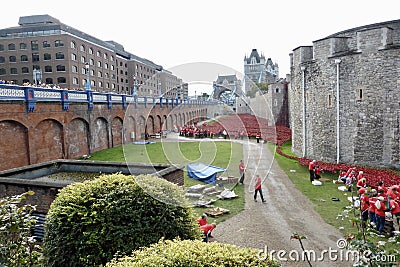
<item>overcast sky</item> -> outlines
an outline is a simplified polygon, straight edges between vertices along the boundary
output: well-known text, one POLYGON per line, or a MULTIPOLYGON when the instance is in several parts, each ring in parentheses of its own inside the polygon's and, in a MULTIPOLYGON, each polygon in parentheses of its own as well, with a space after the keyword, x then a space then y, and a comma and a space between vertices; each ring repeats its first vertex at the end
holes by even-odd
MULTIPOLYGON (((289 71, 289 55, 297 46, 312 45, 312 42, 337 32, 359 26, 380 22, 400 19, 398 1, 344 0, 329 1, 317 0, 279 0, 275 1, 259 0, 236 1, 220 0, 204 0, 200 1, 178 0, 104 1, 69 0, 65 1, 43 0, 33 1, 24 0, 20 1, 3 1, 1 5, 0 29, 18 25, 19 16, 39 15, 47 14, 58 19, 63 23, 103 40, 113 40, 123 45, 126 51, 151 60, 167 69, 182 69, 181 65, 202 62, 224 66, 215 76, 215 80, 218 74, 241 74, 243 70, 243 58, 255 48, 280 66, 280 77, 284 77, 289 71)), ((187 83, 189 78, 182 77, 187 83)), ((199 81, 202 77, 193 79, 199 81)))

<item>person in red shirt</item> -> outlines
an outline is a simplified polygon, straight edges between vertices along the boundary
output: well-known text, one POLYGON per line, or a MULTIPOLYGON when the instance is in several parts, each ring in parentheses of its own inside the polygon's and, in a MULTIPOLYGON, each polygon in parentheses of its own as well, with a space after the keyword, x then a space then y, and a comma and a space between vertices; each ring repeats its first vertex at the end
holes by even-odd
POLYGON ((214 223, 210 224, 206 224, 202 226, 199 227, 200 229, 204 234, 203 242, 208 242, 208 240, 211 236, 212 231, 216 228, 216 224, 214 223))
POLYGON ((392 215, 393 221, 394 222, 396 218, 398 229, 399 232, 400 230, 400 201, 397 201, 393 199, 391 200, 390 201, 390 211, 392 215))
POLYGON ((376 215, 375 213, 376 209, 375 204, 377 200, 376 191, 374 188, 372 191, 372 195, 373 196, 369 197, 369 210, 368 210, 370 221, 370 227, 372 228, 376 226, 376 215))
POLYGON ((322 168, 318 165, 316 165, 315 169, 314 173, 315 171, 315 179, 319 180, 321 177, 322 168))
POLYGON ((261 188, 262 182, 260 177, 257 173, 255 180, 255 184, 254 186, 255 190, 254 195, 254 201, 257 202, 257 193, 259 192, 262 202, 265 203, 266 201, 264 199, 262 192, 262 186, 261 188))
POLYGON ((261 134, 257 132, 256 137, 257 143, 259 143, 261 136, 261 134))
POLYGON ((379 231, 380 234, 382 234, 385 224, 385 212, 387 208, 386 203, 386 202, 383 196, 379 196, 375 204, 376 210, 375 208, 376 220, 376 230, 379 231))
POLYGON ((366 178, 362 178, 359 180, 358 181, 356 186, 358 190, 361 188, 365 188, 367 186, 366 182, 366 178))
POLYGON ((309 168, 310 178, 310 182, 313 182, 315 178, 315 172, 316 160, 311 160, 313 161, 310 161, 308 168, 309 168))
POLYGON ((195 221, 200 225, 198 226, 202 226, 206 224, 207 224, 207 216, 206 214, 202 214, 201 217, 200 217, 195 221))
POLYGON ((400 195, 397 184, 392 186, 387 190, 387 196, 394 200, 398 199, 399 201, 400 199, 400 195))
POLYGON ((363 171, 359 171, 358 175, 357 176, 357 181, 358 181, 364 177, 363 175, 363 171))
POLYGON ((366 193, 366 189, 364 188, 360 188, 358 191, 358 192, 360 196, 360 208, 361 212, 362 226, 365 227, 368 220, 369 199, 368 195, 366 193))
POLYGON ((245 173, 245 166, 243 160, 240 160, 239 167, 240 180, 239 183, 243 185, 245 173))

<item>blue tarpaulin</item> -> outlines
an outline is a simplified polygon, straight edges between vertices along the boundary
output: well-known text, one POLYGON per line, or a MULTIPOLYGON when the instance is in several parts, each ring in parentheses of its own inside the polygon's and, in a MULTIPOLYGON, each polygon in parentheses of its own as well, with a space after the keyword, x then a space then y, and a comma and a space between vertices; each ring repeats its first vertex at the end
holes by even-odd
POLYGON ((209 184, 214 183, 216 180, 216 174, 221 172, 225 172, 227 170, 222 168, 202 163, 197 163, 193 164, 190 164, 186 166, 188 174, 189 177, 209 184))

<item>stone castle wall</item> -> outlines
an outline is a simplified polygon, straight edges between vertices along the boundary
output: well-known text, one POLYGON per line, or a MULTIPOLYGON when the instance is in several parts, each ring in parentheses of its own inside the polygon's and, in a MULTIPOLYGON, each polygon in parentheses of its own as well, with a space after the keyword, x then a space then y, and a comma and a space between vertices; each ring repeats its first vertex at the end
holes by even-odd
POLYGON ((331 162, 339 162, 362 165, 396 168, 400 168, 399 155, 400 151, 399 136, 399 121, 400 107, 399 103, 400 83, 399 75, 400 67, 400 20, 360 27, 335 34, 313 42, 313 47, 299 47, 293 50, 291 70, 290 99, 290 119, 293 136, 293 152, 300 156, 331 162), (339 86, 339 117, 337 116, 337 86, 339 86), (306 100, 303 106, 303 95, 306 100), (339 118, 339 127, 336 125, 339 118))

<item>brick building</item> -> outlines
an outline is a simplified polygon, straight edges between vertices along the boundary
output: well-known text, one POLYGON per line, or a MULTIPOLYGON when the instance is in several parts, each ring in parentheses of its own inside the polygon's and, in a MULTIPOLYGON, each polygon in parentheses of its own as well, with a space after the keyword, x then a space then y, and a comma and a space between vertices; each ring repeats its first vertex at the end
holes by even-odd
MULTIPOLYGON (((138 95, 148 95, 153 96, 161 93, 161 79, 157 74, 163 72, 163 67, 149 60, 125 51, 123 45, 113 41, 104 41, 62 23, 57 19, 47 15, 20 16, 18 26, 0 30, 0 79, 22 85, 26 83, 36 84, 43 83, 57 86, 64 89, 83 89, 89 79, 91 90, 101 92, 125 94, 132 94, 135 90, 138 95)), ((176 85, 183 83, 179 81, 176 85)))

